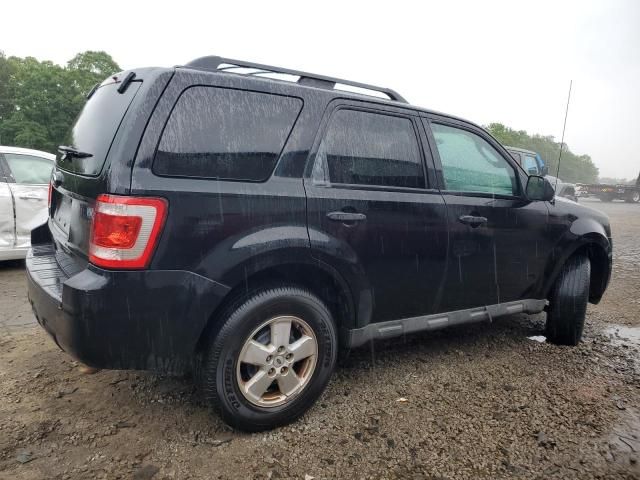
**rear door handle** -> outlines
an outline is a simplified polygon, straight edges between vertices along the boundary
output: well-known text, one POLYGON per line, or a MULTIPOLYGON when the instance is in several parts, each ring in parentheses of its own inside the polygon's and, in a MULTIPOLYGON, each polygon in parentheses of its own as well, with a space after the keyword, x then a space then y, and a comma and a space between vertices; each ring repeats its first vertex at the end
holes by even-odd
POLYGON ((330 212, 326 215, 330 220, 335 221, 346 223, 347 222, 361 222, 366 220, 366 215, 361 213, 350 212, 338 211, 330 212))
POLYGON ((36 194, 22 194, 24 195, 19 195, 18 198, 24 200, 38 200, 42 199, 42 197, 36 194))
POLYGON ((459 221, 464 224, 471 226, 472 228, 476 228, 481 225, 487 222, 488 221, 486 217, 467 215, 463 215, 459 217, 459 221))

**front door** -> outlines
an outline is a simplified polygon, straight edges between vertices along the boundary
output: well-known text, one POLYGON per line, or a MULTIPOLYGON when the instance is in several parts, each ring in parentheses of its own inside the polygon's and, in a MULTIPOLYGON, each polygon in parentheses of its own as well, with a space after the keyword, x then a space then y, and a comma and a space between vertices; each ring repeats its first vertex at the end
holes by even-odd
POLYGON ((31 230, 45 223, 48 217, 47 205, 48 197, 48 186, 54 161, 32 155, 5 153, 4 155, 10 174, 10 179, 8 186, 11 191, 15 209, 15 248, 26 248, 30 246, 31 230))
POLYGON ((446 213, 444 202, 438 191, 429 189, 424 166, 425 160, 416 117, 397 111, 362 109, 355 104, 337 106, 324 124, 322 137, 317 140, 312 174, 304 180, 307 199, 308 225, 313 255, 337 269, 350 283, 361 323, 377 322, 433 313, 439 304, 446 263, 447 246, 446 213))
POLYGON ((526 176, 507 153, 501 151, 490 137, 477 127, 448 119, 435 117, 425 123, 436 157, 436 168, 440 170, 440 185, 447 208, 450 235, 449 266, 442 307, 449 311, 490 305, 524 299, 537 298, 545 264, 552 246, 547 237, 548 208, 544 202, 531 202, 524 197, 522 183, 526 176))
POLYGON ((0 261, 11 256, 7 252, 15 247, 15 225, 13 201, 8 182, 10 180, 8 171, 4 161, 3 154, 0 153, 0 261))

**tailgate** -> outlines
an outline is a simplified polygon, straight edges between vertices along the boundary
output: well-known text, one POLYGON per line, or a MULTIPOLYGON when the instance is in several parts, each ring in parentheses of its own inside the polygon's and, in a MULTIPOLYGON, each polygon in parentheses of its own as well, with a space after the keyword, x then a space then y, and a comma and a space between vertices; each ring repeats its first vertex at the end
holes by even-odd
POLYGON ((134 79, 126 84, 122 81, 128 76, 126 71, 108 79, 97 88, 89 98, 66 137, 56 159, 49 217, 49 226, 55 243, 67 253, 78 256, 85 261, 88 257, 89 237, 95 199, 102 193, 107 193, 106 170, 105 164, 118 130, 134 98, 140 89, 142 82, 134 79))

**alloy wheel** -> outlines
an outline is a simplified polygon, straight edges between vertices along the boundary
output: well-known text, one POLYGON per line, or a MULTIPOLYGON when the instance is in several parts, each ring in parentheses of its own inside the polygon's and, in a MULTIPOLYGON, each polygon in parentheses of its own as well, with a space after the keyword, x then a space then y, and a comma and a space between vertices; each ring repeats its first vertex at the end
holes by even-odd
POLYGON ((294 316, 278 316, 268 320, 255 329, 244 343, 237 361, 236 378, 239 389, 245 398, 254 405, 261 407, 276 407, 289 401, 303 390, 313 375, 317 361, 318 345, 314 332, 304 320, 294 316))

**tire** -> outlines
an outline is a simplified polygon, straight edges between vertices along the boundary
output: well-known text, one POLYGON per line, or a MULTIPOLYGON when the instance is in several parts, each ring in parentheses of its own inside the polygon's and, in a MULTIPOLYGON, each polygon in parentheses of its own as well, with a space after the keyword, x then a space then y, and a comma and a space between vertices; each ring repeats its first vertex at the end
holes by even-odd
POLYGON ((590 261, 585 255, 575 255, 567 261, 553 287, 549 300, 549 306, 546 325, 546 336, 549 341, 556 344, 574 346, 578 344, 582 338, 590 285, 590 261))
POLYGON ((625 198, 625 202, 630 203, 636 203, 640 202, 640 190, 637 190, 632 192, 625 198))
POLYGON ((250 296, 229 314, 215 337, 210 339, 202 364, 202 386, 205 398, 221 415, 226 423, 237 429, 252 432, 270 429, 293 422, 311 407, 327 386, 335 366, 338 352, 338 340, 336 327, 330 312, 320 299, 307 290, 292 286, 263 289, 250 296), (249 388, 251 381, 267 390, 259 397, 249 388), (259 358, 262 366, 254 365, 240 360, 259 358), (290 395, 284 395, 282 386, 289 388, 297 383, 298 390, 290 389, 290 395), (296 340, 298 345, 306 344, 305 353, 295 347, 296 340), (277 333, 286 331, 286 323, 290 322, 291 334, 277 333), (315 340, 315 354, 304 357, 312 349, 315 340), (277 349, 278 345, 284 349, 281 355, 277 349), (293 352, 303 358, 297 361, 293 352))

